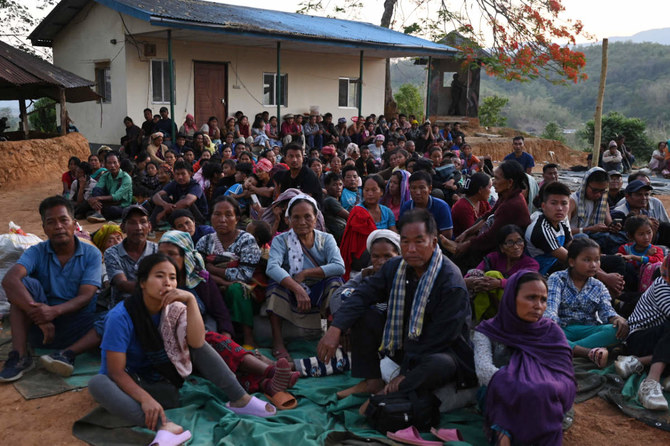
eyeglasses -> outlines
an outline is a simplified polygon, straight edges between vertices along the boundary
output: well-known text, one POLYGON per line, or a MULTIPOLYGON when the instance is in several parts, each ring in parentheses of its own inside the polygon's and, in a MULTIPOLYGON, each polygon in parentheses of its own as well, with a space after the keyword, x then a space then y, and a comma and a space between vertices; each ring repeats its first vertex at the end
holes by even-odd
POLYGON ((608 191, 608 188, 597 189, 592 187, 593 186, 589 185, 588 186, 591 190, 593 192, 597 194, 600 193, 604 193, 608 191))
POLYGON ((506 241, 502 244, 506 247, 510 248, 516 246, 522 246, 526 243, 525 242, 523 239, 519 239, 517 240, 512 240, 506 241))

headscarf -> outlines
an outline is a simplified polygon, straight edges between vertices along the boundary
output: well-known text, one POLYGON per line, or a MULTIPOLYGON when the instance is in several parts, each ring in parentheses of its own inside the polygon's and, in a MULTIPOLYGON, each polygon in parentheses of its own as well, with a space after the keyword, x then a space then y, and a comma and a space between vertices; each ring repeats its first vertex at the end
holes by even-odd
POLYGON ((512 353, 509 364, 495 373, 488 386, 486 398, 486 421, 488 426, 496 425, 511 431, 515 441, 524 444, 560 444, 560 435, 564 414, 572 407, 576 393, 576 385, 572 363, 572 351, 561 328, 548 317, 532 323, 521 320, 517 315, 516 306, 517 285, 520 278, 531 271, 522 269, 508 279, 497 315, 493 318, 482 322, 474 329, 485 335, 492 341, 502 343, 511 349, 512 353), (534 419, 543 421, 535 423, 527 422, 534 419), (558 442, 554 441, 558 433, 558 442))
POLYGON ((266 158, 260 158, 256 163, 255 167, 256 171, 268 172, 268 173, 272 170, 273 166, 271 162, 271 161, 266 158))
POLYGON ((594 201, 594 205, 592 213, 587 216, 586 198, 587 194, 586 190, 589 179, 596 171, 600 171, 605 172, 605 170, 599 167, 593 167, 584 175, 580 189, 576 192, 577 202, 577 207, 578 227, 584 227, 604 223, 608 200, 608 192, 605 191, 598 202, 594 201))
POLYGON ((188 132, 191 130, 195 131, 194 132, 198 130, 196 125, 195 123, 194 116, 191 114, 187 114, 186 117, 185 121, 183 125, 185 130, 188 132), (193 124, 193 126, 189 125, 189 119, 193 124))
MULTIPOLYGON (((260 217, 260 219, 268 223, 272 227, 275 222, 275 216, 273 212, 274 208, 284 202, 288 202, 297 195, 303 194, 301 190, 293 188, 289 188, 280 194, 272 203, 269 207, 265 209, 260 217)), ((318 210, 317 217, 316 229, 320 231, 326 231, 323 215, 320 210, 318 210)), ((259 218, 258 217, 253 208, 251 210, 253 219, 259 218)))
POLYGON ((122 231, 119 225, 113 224, 105 224, 97 230, 93 235, 92 240, 93 244, 101 251, 104 253, 105 245, 109 237, 114 234, 118 234, 123 235, 122 231))
POLYGON ((355 152, 360 154, 360 150, 358 145, 357 144, 352 142, 347 145, 346 152, 347 157, 351 157, 351 154, 355 152))
MULTIPOLYGON (((402 177, 399 185, 400 191, 400 207, 408 201, 410 200, 409 183, 409 179, 410 175, 407 171, 400 169, 393 171, 392 176, 399 171, 402 177)), ((390 179, 386 185, 385 192, 383 196, 380 201, 381 204, 388 206, 392 203, 392 198, 389 191, 390 179)))
POLYGON ((151 138, 151 140, 153 144, 153 140, 159 137, 164 137, 163 133, 159 131, 152 134, 150 140, 151 138))
POLYGON ((376 241, 381 239, 386 240, 393 245, 396 249, 399 254, 401 252, 400 243, 400 235, 397 233, 387 229, 377 229, 370 234, 367 239, 366 246, 369 253, 372 246, 376 241))
POLYGON ((377 229, 375 222, 368 211, 362 206, 354 206, 349 215, 341 241, 340 248, 341 254, 345 264, 345 273, 343 276, 343 281, 348 281, 351 272, 353 259, 359 259, 365 251, 366 247, 367 239, 371 233, 377 229))
POLYGON ((184 253, 185 282, 186 288, 193 289, 201 282, 207 280, 202 274, 205 270, 205 266, 203 258, 196 250, 191 237, 188 233, 175 230, 170 230, 163 234, 159 243, 170 243, 180 248, 184 253))

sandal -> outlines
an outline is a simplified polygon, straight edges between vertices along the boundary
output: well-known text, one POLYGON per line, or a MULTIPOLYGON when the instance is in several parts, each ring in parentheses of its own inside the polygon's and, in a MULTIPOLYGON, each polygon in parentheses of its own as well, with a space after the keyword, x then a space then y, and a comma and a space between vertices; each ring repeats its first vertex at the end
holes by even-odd
MULTIPOLYGON (((272 355, 278 360, 283 358, 287 360, 289 364, 293 364, 293 360, 286 348, 282 348, 284 349, 278 349, 272 350, 272 355)), ((293 370, 293 365, 292 368, 293 370)))
POLYGON ((245 407, 232 407, 230 403, 226 403, 225 407, 235 413, 239 415, 249 415, 261 417, 265 418, 270 417, 276 415, 276 407, 272 406, 273 410, 271 413, 266 410, 266 403, 253 395, 250 400, 245 407))
POLYGON ((159 430, 153 440, 149 446, 177 446, 182 444, 191 439, 192 435, 188 429, 180 434, 175 434, 166 430, 159 430))
POLYGON ((589 351, 588 356, 589 360, 591 360, 599 368, 603 368, 607 365, 608 359, 608 350, 605 348, 599 347, 601 348, 593 348, 589 351))
POLYGON ((454 441, 464 441, 462 435, 458 429, 441 429, 431 428, 431 433, 436 437, 445 442, 454 441))
POLYGON ((441 446, 444 444, 440 441, 434 441, 424 440, 420 435, 418 431, 413 425, 409 427, 398 431, 394 433, 392 432, 387 432, 387 436, 389 439, 397 441, 408 444, 422 446, 441 446))
POLYGON ((265 394, 266 398, 279 410, 289 410, 297 407, 298 403, 295 397, 289 393, 283 391, 279 391, 273 395, 265 394))

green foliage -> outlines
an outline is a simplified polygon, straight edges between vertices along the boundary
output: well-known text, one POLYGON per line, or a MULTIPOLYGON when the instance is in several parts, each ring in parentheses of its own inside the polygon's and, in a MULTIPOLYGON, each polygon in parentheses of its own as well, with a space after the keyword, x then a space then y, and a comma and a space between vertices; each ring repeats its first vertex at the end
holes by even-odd
POLYGON ((18 129, 18 122, 19 124, 18 114, 13 110, 9 107, 0 108, 0 118, 7 117, 7 128, 5 131, 10 132, 8 131, 13 131, 18 129))
POLYGON ((29 123, 31 128, 37 131, 46 132, 56 132, 57 128, 56 117, 56 103, 52 99, 46 98, 41 98, 33 104, 32 109, 36 111, 28 116, 29 123))
POLYGON ((509 100, 508 98, 495 95, 484 98, 479 108, 479 118, 482 126, 503 126, 506 124, 507 118, 502 115, 503 108, 508 104, 509 100))
MULTIPOLYGON (((601 143, 606 143, 615 139, 617 135, 623 134, 625 137, 625 143, 629 150, 639 159, 648 159, 653 149, 652 144, 645 132, 646 128, 645 122, 638 118, 628 118, 622 114, 617 112, 611 112, 602 117, 602 122, 601 143)), ((590 119, 578 133, 581 138, 592 146, 594 138, 594 121, 590 119)))
POLYGON ((403 84, 398 88, 397 93, 393 96, 398 106, 399 112, 407 115, 412 114, 418 117, 423 115, 425 110, 422 96, 419 90, 416 86, 409 84, 403 84))
POLYGON ((542 138, 559 141, 564 143, 565 139, 562 133, 562 131, 558 124, 554 122, 549 122, 546 126, 541 136, 542 138))

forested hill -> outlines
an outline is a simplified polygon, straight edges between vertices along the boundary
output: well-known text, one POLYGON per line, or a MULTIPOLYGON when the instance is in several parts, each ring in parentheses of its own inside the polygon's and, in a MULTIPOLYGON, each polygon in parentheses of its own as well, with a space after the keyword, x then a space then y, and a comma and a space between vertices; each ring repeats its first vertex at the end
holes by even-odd
MULTIPOLYGON (((580 128, 584 122, 593 117, 601 69, 601 44, 580 47, 586 55, 588 80, 578 84, 554 85, 542 79, 523 83, 509 82, 482 75, 481 98, 495 94, 511 99, 504 111, 510 126, 537 134, 541 133, 546 123, 554 121, 564 128, 580 128)), ((603 113, 617 111, 628 117, 638 117, 646 121, 648 128, 659 129, 670 120, 670 46, 653 43, 614 42, 609 45, 607 81, 603 113)), ((425 81, 425 67, 414 67, 402 60, 392 73, 394 87, 405 82, 421 84, 425 81)))

